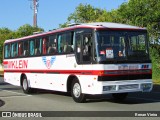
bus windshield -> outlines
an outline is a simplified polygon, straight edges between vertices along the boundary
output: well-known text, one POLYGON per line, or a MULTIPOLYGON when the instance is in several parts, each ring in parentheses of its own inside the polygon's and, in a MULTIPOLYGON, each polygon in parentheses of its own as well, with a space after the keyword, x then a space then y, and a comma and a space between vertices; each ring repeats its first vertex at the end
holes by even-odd
POLYGON ((147 32, 143 31, 105 31, 97 31, 97 52, 97 57, 99 62, 112 61, 118 62, 119 61, 140 61, 142 62, 146 60, 149 60, 148 42, 147 39, 147 32))

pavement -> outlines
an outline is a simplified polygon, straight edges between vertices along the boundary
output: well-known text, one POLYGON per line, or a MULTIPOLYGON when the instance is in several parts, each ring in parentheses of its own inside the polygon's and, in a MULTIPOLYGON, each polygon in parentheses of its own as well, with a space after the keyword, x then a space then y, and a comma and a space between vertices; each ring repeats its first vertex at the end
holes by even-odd
POLYGON ((159 92, 160 92, 160 84, 154 84, 153 87, 152 91, 159 92))
MULTIPOLYGON (((123 120, 133 120, 138 119, 142 120, 146 120, 146 119, 150 120, 155 119, 159 120, 159 117, 154 118, 150 117, 146 118, 147 117, 135 117, 134 114, 130 117, 126 117, 128 115, 134 112, 139 113, 147 111, 150 113, 154 113, 154 110, 159 116, 160 114, 160 85, 156 84, 154 86, 152 91, 148 93, 131 93, 124 102, 114 102, 110 95, 96 96, 90 96, 90 99, 86 101, 88 102, 86 103, 76 103, 73 101, 71 96, 64 93, 52 91, 44 90, 40 90, 33 94, 27 95, 29 94, 24 94, 21 88, 21 87, 11 85, 3 81, 3 78, 0 78, 0 101, 2 106, 0 108, 0 114, 1 116, 1 112, 10 111, 14 112, 17 111, 22 112, 26 111, 33 112, 41 112, 43 117, 42 119, 47 118, 53 120, 53 119, 66 120, 66 119, 70 120, 74 120, 77 118, 81 120, 104 120, 102 119, 108 120, 112 119, 113 120, 118 120, 116 119, 123 120), (108 114, 113 111, 117 112, 122 111, 123 114, 125 114, 125 117, 117 117, 115 113, 112 117, 97 117, 99 114, 99 116, 104 113, 104 112, 108 114), (69 114, 77 115, 81 114, 85 116, 90 115, 96 117, 64 117, 64 116, 66 112, 70 112, 69 114), (54 116, 52 117, 45 117, 45 113, 47 114, 52 113, 51 116, 54 116), (53 115, 57 116, 61 116, 62 117, 53 117, 55 116, 53 115), (91 115, 91 114, 93 110, 93 115, 91 115), (74 111, 73 113, 69 111, 74 111), (81 111, 81 113, 78 112, 81 111)), ((11 119, 15 120, 19 119, 17 117, 13 118, 13 117, 11 119)), ((0 116, 0 120, 7 119, 1 117, 0 116)), ((35 118, 30 118, 31 120, 35 120, 35 118)), ((37 118, 38 120, 42 118, 37 118)))
POLYGON ((4 100, 3 102, 0 98, 0 107, 4 105, 4 100))

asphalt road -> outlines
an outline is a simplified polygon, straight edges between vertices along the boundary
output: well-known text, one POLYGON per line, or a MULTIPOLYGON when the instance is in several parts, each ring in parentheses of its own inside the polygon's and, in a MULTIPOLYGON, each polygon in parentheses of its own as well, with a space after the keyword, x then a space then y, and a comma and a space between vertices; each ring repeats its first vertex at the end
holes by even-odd
MULTIPOLYGON (((71 96, 65 93, 51 91, 39 90, 39 92, 30 95, 24 94, 21 88, 21 87, 14 86, 3 82, 3 78, 0 78, 0 100, 2 100, 4 104, 0 107, 0 111, 76 111, 76 112, 72 114, 76 114, 78 110, 79 111, 104 111, 102 112, 112 111, 126 111, 126 115, 128 110, 129 111, 160 111, 160 86, 156 85, 154 87, 152 92, 148 93, 133 93, 129 94, 129 95, 125 101, 119 103, 115 102, 114 101, 111 96, 112 95, 95 96, 89 97, 90 99, 85 103, 76 103, 73 101, 71 96)), ((100 119, 104 118, 104 117, 99 116, 101 117, 95 117, 92 119, 100 119)), ((85 118, 86 117, 82 117, 78 119, 91 119, 91 117, 85 118)), ((67 117, 66 119, 75 119, 75 117, 67 117)), ((113 119, 120 119, 118 116, 118 118, 113 115, 113 119)), ((56 118, 57 119, 64 119, 63 117, 64 116, 56 118)), ((123 120, 128 120, 128 118, 124 116, 123 120)), ((150 120, 153 117, 150 117, 146 118, 150 120)), ((109 119, 109 117, 105 117, 106 118, 104 119, 109 119)), ((57 113, 61 115, 62 112, 57 113)), ((138 117, 143 119, 145 119, 143 117, 138 117)), ((135 117, 133 117, 129 119, 133 119, 135 117)), ((155 119, 160 119, 156 117, 155 119)), ((89 113, 87 114, 91 114, 93 113, 89 113)))

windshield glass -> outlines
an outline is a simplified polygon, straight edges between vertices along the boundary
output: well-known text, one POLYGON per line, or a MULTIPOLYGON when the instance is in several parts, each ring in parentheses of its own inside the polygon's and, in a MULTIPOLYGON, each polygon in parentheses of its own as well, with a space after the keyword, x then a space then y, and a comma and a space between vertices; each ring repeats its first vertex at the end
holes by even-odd
POLYGON ((97 53, 98 61, 110 61, 117 60, 115 61, 124 60, 133 60, 131 61, 138 60, 148 60, 149 58, 148 48, 147 37, 147 33, 143 31, 139 31, 135 32, 133 31, 129 32, 125 31, 98 31, 97 34, 97 53))

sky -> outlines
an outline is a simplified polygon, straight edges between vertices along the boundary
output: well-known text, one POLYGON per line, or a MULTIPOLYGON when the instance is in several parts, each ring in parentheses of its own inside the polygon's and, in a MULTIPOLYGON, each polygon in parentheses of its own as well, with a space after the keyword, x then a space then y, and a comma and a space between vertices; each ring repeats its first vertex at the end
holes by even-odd
MULTIPOLYGON (((38 2, 39 4, 37 17, 37 21, 38 27, 40 27, 44 29, 46 31, 48 31, 59 27, 59 24, 62 24, 66 22, 69 15, 75 11, 75 9, 80 3, 85 4, 89 4, 95 7, 105 9, 109 11, 113 9, 117 9, 122 3, 128 1, 126 0, 39 0, 38 2)), ((0 0, 0 28, 5 27, 6 27, 12 30, 16 30, 21 26, 25 24, 28 24, 33 25, 33 10, 31 10, 30 6, 32 2, 31 1, 33 0, 0 0)))

